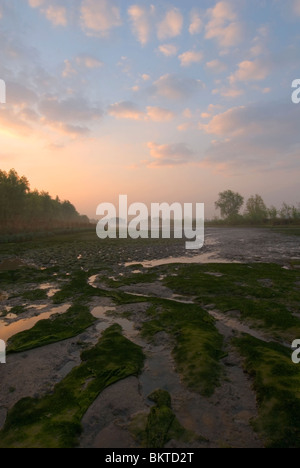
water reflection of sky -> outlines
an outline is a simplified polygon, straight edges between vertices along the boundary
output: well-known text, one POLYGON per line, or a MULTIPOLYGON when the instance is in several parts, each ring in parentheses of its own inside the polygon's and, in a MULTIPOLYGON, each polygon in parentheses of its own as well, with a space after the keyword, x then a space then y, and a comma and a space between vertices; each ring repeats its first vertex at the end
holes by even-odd
POLYGON ((31 329, 37 323, 42 320, 48 319, 55 314, 61 314, 66 312, 70 306, 69 304, 65 304, 58 307, 53 308, 49 311, 30 318, 18 320, 12 323, 8 324, 4 321, 0 321, 0 339, 6 341, 13 336, 23 331, 31 329))
MULTIPOLYGON (((178 263, 183 264, 194 264, 201 263, 199 264, 210 263, 240 263, 232 261, 234 260, 229 260, 218 256, 218 252, 211 252, 209 253, 204 253, 197 255, 193 256, 171 257, 163 259, 157 259, 149 261, 137 262, 145 268, 151 268, 163 265, 174 264, 178 263)), ((125 263, 125 267, 129 267, 138 263, 136 262, 125 263)))

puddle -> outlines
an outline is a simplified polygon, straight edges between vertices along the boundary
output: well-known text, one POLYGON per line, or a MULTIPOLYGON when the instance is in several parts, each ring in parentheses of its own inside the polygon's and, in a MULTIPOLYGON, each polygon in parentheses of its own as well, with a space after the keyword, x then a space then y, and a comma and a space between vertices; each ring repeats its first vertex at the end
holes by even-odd
MULTIPOLYGON (((270 338, 244 324, 237 319, 226 315, 220 312, 212 310, 206 311, 214 318, 219 322, 220 322, 228 328, 237 331, 241 333, 245 333, 251 336, 260 340, 268 343, 276 341, 270 337, 270 338)), ((280 344, 289 348, 290 348, 290 344, 284 342, 280 342, 280 344)))
POLYGON ((135 329, 133 322, 125 318, 120 317, 116 317, 107 315, 107 313, 111 311, 115 311, 116 309, 115 307, 103 306, 98 306, 91 310, 91 314, 96 318, 102 320, 96 326, 97 330, 101 332, 105 331, 108 328, 114 324, 117 323, 122 327, 124 336, 129 339, 135 338, 138 334, 138 330, 135 329))
POLYGON ((106 313, 109 311, 115 311, 116 309, 113 305, 112 307, 104 306, 96 306, 91 312, 91 313, 95 318, 99 319, 103 319, 107 320, 111 317, 106 317, 106 313))
POLYGON ((0 319, 3 319, 7 317, 7 316, 10 312, 12 308, 11 307, 7 307, 7 306, 3 308, 0 312, 0 319))
MULTIPOLYGON (((218 256, 218 252, 214 252, 210 253, 204 253, 194 256, 171 257, 163 259, 157 259, 149 261, 144 261, 139 263, 145 268, 153 268, 159 266, 179 263, 182 264, 194 264, 201 263, 205 264, 210 263, 221 263, 225 264, 230 263, 239 263, 241 262, 226 259, 218 256)), ((125 263, 125 267, 129 267, 137 264, 137 262, 128 262, 130 263, 125 263)))
POLYGON ((27 310, 33 309, 37 311, 40 311, 45 309, 49 306, 46 304, 39 304, 41 305, 36 304, 33 304, 29 305, 27 310))
POLYGON ((51 288, 52 288, 53 284, 51 283, 44 283, 40 285, 39 288, 41 290, 47 290, 51 288))
POLYGON ((0 321, 0 339, 4 340, 5 342, 10 338, 20 332, 31 329, 37 323, 42 320, 49 319, 52 315, 57 314, 62 314, 66 312, 70 307, 69 303, 52 309, 48 312, 43 313, 37 316, 26 319, 19 320, 6 326, 4 321, 0 321))
POLYGON ((183 391, 180 376, 175 371, 174 364, 172 359, 170 350, 160 346, 152 349, 147 355, 143 372, 139 377, 142 392, 145 399, 154 391, 158 388, 165 390, 172 394, 183 391))
POLYGON ((216 277, 223 277, 224 275, 224 274, 216 272, 205 272, 206 275, 208 275, 216 277))
POLYGON ((193 297, 189 299, 187 299, 182 296, 175 294, 173 294, 170 298, 170 300, 181 303, 186 304, 193 304, 196 302, 194 302, 196 298, 197 297, 193 297))
POLYGON ((48 298, 50 298, 54 297, 55 294, 61 290, 59 289, 50 289, 47 294, 48 298))
POLYGON ((9 320, 13 320, 17 318, 17 315, 12 313, 9 313, 4 317, 9 320))
POLYGON ((72 360, 68 362, 60 369, 59 369, 57 373, 59 374, 61 380, 65 378, 73 369, 78 364, 76 361, 72 360))
MULTIPOLYGON (((176 294, 172 294, 171 296, 164 296, 163 298, 166 300, 168 300, 180 303, 187 304, 194 304, 194 298, 188 299, 186 299, 182 296, 180 296, 176 294)), ((129 295, 134 296, 146 298, 159 298, 162 296, 158 296, 140 293, 132 292, 130 292, 126 290, 124 290, 125 293, 129 295)))
MULTIPOLYGON (((162 295, 162 290, 160 290, 160 294, 159 295, 143 293, 143 292, 128 291, 126 286, 122 288, 119 289, 121 290, 127 294, 133 296, 147 298, 151 298, 164 297, 164 299, 170 300, 181 303, 188 304, 193 304, 194 302, 194 298, 185 299, 182 295, 172 294, 172 293, 171 289, 169 294, 162 295)), ((96 281, 97 283, 98 275, 94 275, 88 279, 88 284, 93 287, 97 289, 96 281)), ((166 288, 165 288, 167 293, 170 291, 166 288)), ((96 318, 102 318, 102 316, 100 316, 96 318)), ((145 286, 144 283, 143 286, 145 286)), ((106 309, 105 306, 104 309, 106 309)))
POLYGON ((222 323, 228 327, 241 333, 245 333, 263 341, 267 341, 267 339, 258 332, 245 325, 238 320, 232 317, 228 316, 225 315, 220 312, 209 310, 208 313, 218 321, 222 322, 222 323))
POLYGON ((53 287, 53 283, 43 283, 45 284, 41 284, 39 288, 40 290, 44 290, 47 291, 47 296, 48 298, 52 298, 56 293, 60 291, 60 289, 56 288, 53 287))
POLYGON ((96 282, 98 278, 98 274, 96 275, 91 276, 88 280, 88 283, 91 287, 96 288, 97 288, 96 283, 96 282))
POLYGON ((130 292, 128 291, 123 291, 127 294, 133 296, 141 297, 152 298, 157 297, 155 296, 149 295, 141 293, 130 292))

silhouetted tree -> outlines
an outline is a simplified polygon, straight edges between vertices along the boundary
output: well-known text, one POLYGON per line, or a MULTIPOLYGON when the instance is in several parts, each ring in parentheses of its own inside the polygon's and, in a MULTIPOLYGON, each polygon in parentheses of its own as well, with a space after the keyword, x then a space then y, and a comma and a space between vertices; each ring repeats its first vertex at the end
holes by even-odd
POLYGON ((215 203, 216 209, 220 209, 222 217, 228 220, 233 220, 238 217, 240 209, 242 208, 244 202, 244 198, 238 193, 228 190, 223 192, 219 193, 219 199, 215 203))
POLYGON ((300 207, 298 204, 298 208, 293 205, 288 205, 287 203, 283 203, 283 204, 280 210, 280 216, 283 220, 290 221, 295 220, 295 221, 300 219, 300 207))
POLYGON ((25 229, 30 230, 46 229, 54 227, 61 227, 82 224, 88 224, 90 220, 85 216, 80 216, 75 207, 68 201, 61 201, 57 196, 54 200, 48 192, 39 192, 35 190, 31 192, 28 181, 25 177, 19 177, 16 171, 13 169, 8 172, 0 171, 0 230, 3 232, 9 231, 10 232, 20 231, 25 229))
POLYGON ((257 223, 261 223, 266 219, 268 215, 268 211, 266 206, 261 196, 256 194, 255 196, 251 196, 248 200, 246 204, 246 211, 245 213, 247 218, 251 221, 257 223))
POLYGON ((4 223, 8 221, 13 213, 14 219, 17 220, 22 215, 26 201, 26 197, 29 191, 29 185, 28 180, 24 177, 19 177, 16 171, 13 169, 8 172, 0 171, 0 218, 4 223))
POLYGON ((274 206, 272 205, 268 210, 268 217, 269 217, 271 221, 275 221, 277 219, 278 215, 278 209, 274 206))

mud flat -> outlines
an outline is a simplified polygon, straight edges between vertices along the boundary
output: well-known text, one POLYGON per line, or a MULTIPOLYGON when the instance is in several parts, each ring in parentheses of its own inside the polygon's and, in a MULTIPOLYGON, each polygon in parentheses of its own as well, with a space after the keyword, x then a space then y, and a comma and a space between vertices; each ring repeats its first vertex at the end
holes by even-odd
MULTIPOLYGON (((102 242, 87 234, 74 235, 69 238, 16 246, 0 246, 0 257, 5 268, 0 271, 0 334, 15 343, 15 353, 7 355, 7 365, 0 365, 0 423, 2 446, 58 446, 102 447, 106 448, 138 447, 161 443, 164 447, 230 447, 299 446, 300 428, 289 409, 300 407, 298 392, 300 378, 297 366, 291 364, 289 343, 300 337, 299 285, 300 281, 300 244, 297 236, 287 236, 264 229, 210 229, 206 229, 206 243, 201 252, 186 252, 182 241, 118 241, 102 242), (62 440, 47 425, 40 429, 43 436, 37 441, 30 436, 39 426, 35 419, 38 406, 49 415, 52 401, 59 402, 60 391, 70 391, 70 381, 76 386, 77 378, 88 404, 83 414, 77 412, 75 402, 82 394, 72 394, 72 439, 62 440), (108 373, 114 365, 114 378, 106 383, 103 375, 97 374, 100 387, 95 387, 87 359, 94 366, 98 358, 108 373), (132 372, 124 354, 126 373, 120 373, 118 343, 138 357, 138 365, 132 372), (155 421, 154 414, 160 414, 160 404, 164 404, 162 412, 173 422, 172 430, 163 429, 170 424, 162 418, 155 421), (163 438, 159 441, 144 436, 156 432, 158 421, 162 425, 163 438), (21 418, 23 405, 32 415, 32 427, 21 418), (22 427, 22 439, 15 439, 11 427, 22 427), (287 390, 288 402, 282 400, 281 387, 287 390), (106 346, 113 346, 105 361, 106 346), (269 399, 269 381, 272 387, 273 399, 269 399), (29 343, 37 349, 21 349, 29 343), (269 430, 276 426, 280 426, 275 435, 269 430), (116 323, 122 327, 122 335, 115 327, 116 323), (158 399, 148 399, 154 393, 158 399), (142 363, 139 349, 144 354, 142 363)), ((68 402, 61 399, 62 415, 68 402)))

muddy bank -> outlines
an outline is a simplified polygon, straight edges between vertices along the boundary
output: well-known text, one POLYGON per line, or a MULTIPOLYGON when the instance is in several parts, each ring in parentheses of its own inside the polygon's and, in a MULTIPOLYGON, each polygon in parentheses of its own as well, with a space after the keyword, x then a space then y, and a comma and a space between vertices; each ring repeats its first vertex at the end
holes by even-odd
POLYGON ((139 412, 148 410, 144 400, 140 392, 140 387, 139 380, 135 377, 131 377, 123 381, 118 382, 110 387, 104 390, 101 394, 91 406, 82 420, 83 432, 80 442, 80 448, 139 448, 128 429, 128 425, 133 415, 139 412))
POLYGON ((166 252, 161 251, 159 255, 154 256, 150 259, 137 256, 125 265, 130 266, 140 262, 146 268, 150 268, 162 265, 176 263, 250 263, 255 262, 278 263, 284 265, 288 264, 291 259, 300 260, 300 244, 298 236, 290 236, 273 232, 269 229, 253 228, 207 228, 205 231, 205 240, 204 247, 199 251, 182 251, 182 255, 178 255, 179 248, 174 249, 173 255, 167 256, 166 252))
POLYGON ((214 249, 225 259, 238 261, 243 263, 252 262, 262 262, 271 263, 271 262, 283 264, 293 259, 300 259, 300 244, 299 237, 285 235, 273 232, 269 229, 249 228, 208 228, 205 235, 214 240, 214 244, 210 246, 207 244, 205 248, 208 252, 214 249))
POLYGON ((49 345, 45 347, 14 355, 9 355, 7 359, 7 364, 0 367, 0 409, 2 413, 2 418, 0 418, 0 427, 1 429, 6 419, 7 410, 11 409, 19 400, 25 397, 40 397, 53 390, 55 384, 61 381, 72 369, 80 363, 80 354, 81 350, 76 341, 84 339, 92 339, 92 335, 88 337, 85 333, 84 335, 76 338, 49 345))

